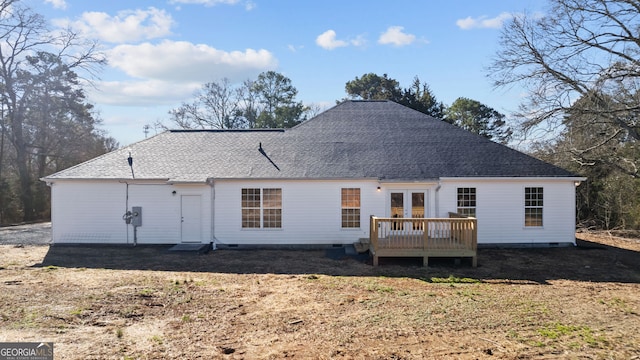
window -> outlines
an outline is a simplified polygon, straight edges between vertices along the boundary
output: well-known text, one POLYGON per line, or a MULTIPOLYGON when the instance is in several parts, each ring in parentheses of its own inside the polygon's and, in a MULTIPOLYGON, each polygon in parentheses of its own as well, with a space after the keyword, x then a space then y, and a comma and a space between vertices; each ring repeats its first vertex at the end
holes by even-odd
POLYGON ((476 188, 457 188, 457 213, 463 215, 470 217, 476 217, 476 188))
POLYGON ((261 189, 259 188, 244 188, 242 191, 242 228, 282 228, 282 189, 270 188, 261 189))
POLYGON ((543 226, 543 187, 525 187, 525 227, 539 227, 543 226))
POLYGON ((360 188, 343 188, 341 194, 342 222, 342 228, 360 228, 360 188))
POLYGON ((260 228, 260 205, 261 201, 260 190, 259 188, 255 189, 242 189, 242 228, 260 228))
POLYGON ((282 228, 282 190, 274 188, 272 189, 263 189, 263 228, 282 228))

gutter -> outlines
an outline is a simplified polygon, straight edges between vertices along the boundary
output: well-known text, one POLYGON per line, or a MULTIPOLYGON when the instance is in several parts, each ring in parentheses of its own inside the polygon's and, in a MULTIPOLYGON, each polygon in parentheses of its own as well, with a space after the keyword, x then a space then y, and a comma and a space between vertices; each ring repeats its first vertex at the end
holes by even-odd
POLYGON ((490 177, 441 177, 440 180, 451 181, 495 181, 499 180, 520 181, 540 181, 538 180, 547 181, 554 180, 577 181, 581 182, 586 180, 586 177, 572 176, 560 176, 556 177, 550 176, 542 176, 538 177, 534 176, 520 176, 514 176, 504 177, 492 176, 490 177))
POLYGON ((129 177, 130 178, 59 178, 44 177, 42 178, 38 179, 47 183, 52 183, 60 181, 62 182, 67 181, 117 181, 122 183, 127 181, 133 183, 148 181, 149 182, 156 182, 159 184, 167 183, 171 180, 168 178, 137 178, 133 179, 129 177))

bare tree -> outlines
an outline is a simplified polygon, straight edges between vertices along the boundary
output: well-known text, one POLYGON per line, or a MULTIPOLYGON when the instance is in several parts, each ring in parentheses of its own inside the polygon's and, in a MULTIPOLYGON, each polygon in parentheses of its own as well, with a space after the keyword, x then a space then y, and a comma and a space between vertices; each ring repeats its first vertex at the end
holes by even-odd
POLYGON ((241 93, 238 89, 233 87, 228 79, 224 77, 221 81, 205 83, 196 94, 193 103, 183 103, 180 107, 170 110, 171 121, 181 128, 188 129, 230 129, 242 127, 242 119, 238 116, 241 93))
POLYGON ((291 84, 291 80, 283 75, 273 71, 269 71, 260 74, 256 80, 247 80, 240 84, 234 85, 226 78, 220 81, 207 83, 195 94, 195 99, 190 103, 184 103, 180 106, 169 111, 170 119, 172 124, 184 129, 227 129, 250 128, 286 128, 294 126, 306 119, 307 108, 300 102, 294 101, 298 90, 291 84))
POLYGON ((248 128, 257 128, 257 120, 259 115, 262 111, 262 106, 259 98, 259 94, 253 91, 255 82, 254 80, 246 80, 239 86, 240 102, 240 107, 242 110, 242 114, 248 128))
POLYGON ((636 178, 640 177, 640 154, 636 151, 615 152, 622 146, 640 141, 640 33, 640 3, 636 0, 550 0, 551 6, 546 15, 527 14, 516 17, 503 27, 500 43, 501 47, 489 69, 490 76, 498 87, 520 84, 528 89, 527 101, 522 104, 520 114, 523 133, 529 136, 536 131, 542 130, 545 136, 556 136, 566 129, 566 116, 572 115, 572 127, 591 129, 594 136, 589 143, 575 143, 569 150, 574 160, 584 166, 604 163, 636 178), (608 156, 602 156, 602 149, 606 148, 608 156))
POLYGON ((2 134, 13 147, 20 188, 20 199, 24 221, 33 220, 37 215, 34 208, 34 175, 32 167, 33 159, 48 156, 38 141, 44 139, 47 135, 47 126, 52 124, 52 113, 45 109, 54 103, 45 100, 57 101, 66 99, 72 102, 76 100, 82 101, 83 97, 74 69, 81 70, 91 77, 92 73, 105 63, 104 57, 96 51, 95 43, 85 42, 74 33, 68 30, 56 32, 50 31, 43 17, 15 0, 1 0, 0 5, 0 82, 0 97, 2 113, 2 134), (50 83, 42 79, 54 79, 50 83), (40 114, 40 118, 33 115, 40 114))

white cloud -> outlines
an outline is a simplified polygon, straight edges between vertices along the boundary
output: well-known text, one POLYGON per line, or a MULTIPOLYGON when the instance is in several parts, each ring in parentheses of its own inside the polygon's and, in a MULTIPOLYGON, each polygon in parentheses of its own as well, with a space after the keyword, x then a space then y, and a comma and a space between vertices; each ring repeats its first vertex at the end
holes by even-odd
POLYGON ((336 40, 336 32, 333 30, 328 30, 316 37, 316 44, 321 47, 328 50, 332 50, 339 47, 344 47, 348 46, 348 42, 341 40, 336 40))
MULTIPOLYGON (((246 11, 250 11, 256 8, 257 4, 253 1, 249 0, 242 2, 239 0, 170 0, 169 3, 172 4, 188 4, 203 5, 207 7, 212 7, 220 4, 227 5, 235 5, 243 3, 246 11)), ((179 10, 182 8, 178 5, 175 9, 179 10)))
POLYGON ((170 35, 174 21, 170 14, 162 10, 151 7, 146 10, 133 10, 121 11, 117 15, 113 16, 103 12, 84 12, 79 20, 73 21, 64 19, 60 19, 53 21, 57 26, 64 27, 69 26, 87 37, 99 39, 106 42, 115 43, 128 43, 157 38, 170 35))
POLYGON ((364 36, 362 35, 358 35, 356 38, 350 41, 352 45, 357 47, 361 47, 365 46, 367 42, 364 36))
POLYGON ((464 30, 476 29, 483 28, 488 28, 497 29, 501 28, 504 22, 514 17, 511 13, 504 12, 493 18, 488 18, 485 16, 474 18, 470 16, 466 18, 457 20, 456 25, 460 28, 464 30))
POLYGON ((208 6, 214 6, 220 4, 234 5, 240 2, 240 0, 171 0, 170 3, 175 4, 198 4, 208 6))
POLYGON ((412 34, 408 34, 403 32, 404 27, 400 26, 391 26, 378 38, 378 43, 385 45, 390 44, 396 46, 403 46, 412 44, 416 40, 416 36, 412 34))
POLYGON ((346 47, 352 45, 352 46, 361 47, 365 45, 366 41, 363 35, 358 35, 355 39, 349 40, 338 40, 336 37, 336 33, 334 30, 330 29, 319 35, 316 39, 316 44, 321 47, 327 50, 332 50, 339 47, 346 47))
POLYGON ((51 4, 54 8, 59 9, 63 9, 63 10, 67 8, 67 4, 65 0, 44 0, 45 3, 51 4))
POLYGON ((153 80, 131 81, 107 81, 98 83, 96 88, 89 88, 88 95, 91 101, 104 105, 134 106, 149 105, 174 105, 179 103, 182 99, 186 99, 192 96, 197 89, 201 88, 202 83, 186 83, 182 84, 178 83, 151 79, 153 80))
POLYGON ((202 83, 227 77, 232 81, 242 81, 263 71, 275 69, 277 65, 277 59, 269 51, 262 49, 258 50, 250 49, 243 51, 228 51, 219 50, 204 44, 195 44, 183 41, 173 41, 165 40, 158 44, 145 43, 137 45, 119 45, 108 52, 109 65, 120 69, 132 77, 146 79, 155 79, 180 83, 198 82, 202 83))
POLYGON ((302 45, 296 45, 298 46, 291 44, 287 45, 287 47, 290 52, 295 53, 299 50, 303 49, 305 47, 302 45))

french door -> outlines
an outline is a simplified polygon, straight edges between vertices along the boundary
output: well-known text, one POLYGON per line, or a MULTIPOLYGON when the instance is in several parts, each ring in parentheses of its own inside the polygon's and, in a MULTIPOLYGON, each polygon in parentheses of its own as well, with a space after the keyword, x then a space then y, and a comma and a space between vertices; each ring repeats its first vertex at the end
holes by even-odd
MULTIPOLYGON (((391 190, 389 193, 389 198, 390 210, 389 216, 392 218, 404 219, 411 218, 425 218, 427 214, 427 208, 428 192, 425 190, 391 190)), ((419 231, 423 231, 421 224, 407 221, 398 220, 392 224, 391 230, 398 231, 404 231, 408 230, 419 231)))

